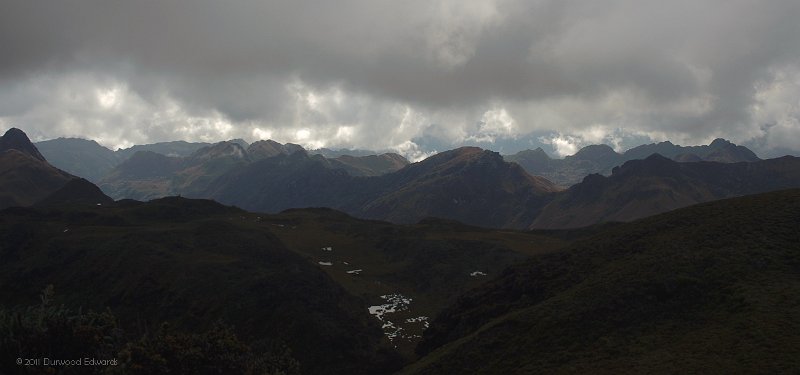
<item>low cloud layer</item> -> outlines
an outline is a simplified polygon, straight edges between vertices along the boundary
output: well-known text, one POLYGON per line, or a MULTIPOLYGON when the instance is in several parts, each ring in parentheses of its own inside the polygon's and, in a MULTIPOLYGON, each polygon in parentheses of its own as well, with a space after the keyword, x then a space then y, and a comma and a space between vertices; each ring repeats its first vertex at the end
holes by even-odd
POLYGON ((557 154, 567 154, 585 144, 603 142, 622 150, 641 140, 667 140, 683 144, 701 144, 719 136, 752 146, 761 154, 796 148, 800 141, 800 39, 800 4, 796 1, 572 1, 359 1, 313 2, 237 0, 227 1, 117 1, 93 0, 33 1, 12 0, 0 15, 0 128, 21 127, 37 139, 78 136, 95 139, 110 147, 177 139, 201 141, 241 138, 251 141, 268 138, 315 147, 393 149, 418 158, 437 148, 471 144, 510 152, 533 145, 546 144, 557 154))

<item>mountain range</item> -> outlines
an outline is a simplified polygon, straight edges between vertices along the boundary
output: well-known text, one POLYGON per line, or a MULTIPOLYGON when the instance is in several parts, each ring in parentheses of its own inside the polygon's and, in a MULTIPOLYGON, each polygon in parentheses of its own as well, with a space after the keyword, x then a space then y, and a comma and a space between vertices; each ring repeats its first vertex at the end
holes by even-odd
MULTIPOLYGON (((357 156, 342 155, 332 158, 310 153, 298 145, 261 141, 247 145, 239 141, 226 141, 197 148, 187 156, 169 156, 152 151, 140 150, 109 171, 100 181, 99 187, 112 198, 146 200, 174 195, 212 199, 251 211, 276 213, 289 208, 330 207, 361 218, 384 220, 399 223, 414 223, 427 217, 456 220, 472 225, 502 228, 574 228, 609 221, 629 221, 701 202, 800 186, 800 160, 794 157, 762 160, 745 148, 719 139, 706 146, 681 147, 665 142, 637 147, 619 155, 606 145, 589 146, 564 159, 551 159, 541 150, 527 152, 522 155, 539 155, 537 160, 548 163, 561 173, 585 173, 599 168, 610 169, 608 175, 589 174, 566 190, 545 178, 531 174, 523 168, 526 162, 507 162, 510 157, 473 147, 465 147, 440 153, 420 162, 410 164, 401 156, 394 154, 357 156), (635 159, 652 151, 658 153, 635 159)), ((153 149, 164 149, 169 144, 161 144, 153 149)), ((190 144, 176 143, 181 149, 190 144)))
POLYGON ((753 152, 743 146, 736 145, 723 139, 716 139, 708 145, 694 146, 683 146, 675 145, 668 141, 638 146, 621 153, 616 153, 609 145, 590 145, 579 150, 576 154, 560 159, 551 159, 541 147, 534 150, 527 150, 511 155, 504 155, 505 160, 518 163, 529 173, 542 176, 552 181, 558 185, 567 187, 582 181, 585 176, 592 174, 599 174, 608 175, 614 167, 621 165, 625 162, 631 160, 643 159, 653 154, 657 154, 681 162, 712 161, 725 163, 746 162, 752 162, 760 160, 753 152))
POLYGON ((528 175, 518 165, 503 162, 499 154, 477 148, 467 147, 441 153, 420 162, 409 165, 397 171, 379 176, 365 177, 353 176, 340 169, 333 167, 328 160, 320 156, 310 156, 301 152, 261 160, 221 176, 209 185, 208 190, 194 197, 207 197, 253 211, 274 212, 296 207, 328 207, 344 211, 358 217, 386 220, 398 223, 413 223, 430 216, 461 221, 469 224, 496 227, 524 228, 532 218, 526 215, 536 211, 557 188, 545 179, 528 175))
MULTIPOLYGON (((174 158, 188 158, 202 149, 214 146, 214 143, 176 141, 137 145, 113 151, 93 141, 79 138, 58 138, 34 143, 36 147, 46 159, 51 161, 58 168, 96 183, 111 174, 113 169, 126 161, 139 152, 151 152, 174 158)), ((309 153, 322 155, 326 158, 340 161, 339 166, 356 175, 374 175, 397 169, 408 163, 402 156, 395 154, 383 154, 362 150, 332 150, 324 148, 317 150, 310 150, 309 153)), ((259 141, 249 144, 240 138, 225 142, 237 144, 247 151, 254 160, 283 153, 290 153, 303 148, 295 144, 281 144, 271 140, 259 141)))
POLYGON ((545 207, 532 224, 531 228, 574 228, 609 221, 628 221, 707 201, 790 188, 800 187, 800 158, 790 156, 752 162, 727 163, 709 162, 692 162, 684 163, 673 161, 656 153, 643 160, 633 160, 613 169, 611 176, 607 177, 596 174, 587 176, 581 183, 574 185, 556 197, 545 207))

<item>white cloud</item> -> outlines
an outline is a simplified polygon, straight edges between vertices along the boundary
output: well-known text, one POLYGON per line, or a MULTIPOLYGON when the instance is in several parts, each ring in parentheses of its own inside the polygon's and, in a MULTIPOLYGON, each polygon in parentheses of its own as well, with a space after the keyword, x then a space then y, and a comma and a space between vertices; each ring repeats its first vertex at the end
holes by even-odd
POLYGON ((477 132, 466 137, 465 140, 486 143, 493 143, 499 138, 513 138, 517 135, 516 122, 508 113, 505 108, 496 108, 488 110, 482 115, 478 124, 477 132))
POLYGON ((417 162, 422 160, 436 153, 438 151, 434 150, 429 151, 421 150, 417 144, 411 141, 406 141, 399 144, 391 146, 389 149, 403 156, 412 162, 417 162))
POLYGON ((93 0, 48 3, 46 10, 36 1, 11 2, 0 15, 0 127, 19 126, 38 139, 72 135, 95 139, 111 147, 168 140, 211 141, 234 138, 265 139, 337 148, 403 149, 412 154, 469 143, 493 146, 533 134, 555 134, 546 138, 564 154, 587 143, 607 142, 620 151, 631 136, 696 145, 721 136, 740 143, 753 140, 763 147, 794 147, 798 142, 798 62, 800 58, 800 4, 796 0, 752 1, 628 0, 599 1, 515 0, 465 1, 448 0, 388 2, 350 0, 318 2, 232 0, 227 2, 197 0, 192 7, 180 7, 173 2, 113 2, 100 5, 93 0))
POLYGON ((475 55, 478 40, 485 29, 502 21, 502 16, 498 13, 496 1, 448 0, 430 2, 432 8, 431 12, 432 18, 428 22, 425 34, 429 56, 436 62, 447 69, 452 69, 463 65, 475 55))
POLYGON ((761 134, 755 134, 765 138, 766 146, 770 148, 780 147, 796 150, 800 148, 800 66, 786 66, 772 71, 772 76, 770 80, 760 83, 756 86, 755 101, 750 109, 755 122, 764 126, 761 134))
POLYGON ((568 135, 560 134, 561 133, 548 137, 541 137, 540 141, 545 144, 549 144, 553 146, 558 156, 562 157, 575 154, 580 148, 583 142, 580 138, 568 135))

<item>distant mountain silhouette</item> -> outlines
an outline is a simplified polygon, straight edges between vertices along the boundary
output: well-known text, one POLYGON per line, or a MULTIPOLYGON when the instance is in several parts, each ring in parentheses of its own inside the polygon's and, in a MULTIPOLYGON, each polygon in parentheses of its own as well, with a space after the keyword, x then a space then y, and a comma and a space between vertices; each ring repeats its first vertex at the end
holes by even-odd
POLYGON ((703 202, 725 198, 789 188, 800 187, 800 158, 790 156, 754 162, 728 163, 706 162, 680 163, 655 154, 645 159, 628 161, 622 166, 614 169, 610 178, 596 174, 587 176, 581 183, 572 186, 547 205, 533 223, 532 228, 574 228, 606 221, 628 221, 703 202))
MULTIPOLYGON (((150 152, 173 157, 187 157, 205 147, 214 146, 210 143, 191 143, 182 141, 166 142, 133 146, 129 148, 113 151, 100 145, 95 141, 76 138, 59 138, 36 143, 36 146, 48 160, 56 167, 74 175, 82 177, 95 183, 99 183, 102 179, 108 176, 115 167, 127 160, 138 152, 150 152)), ((228 142, 235 143, 245 148, 249 147, 246 141, 237 139, 228 142)))
POLYGON ((683 154, 694 154, 706 161, 715 161, 729 163, 740 162, 745 161, 750 162, 760 160, 752 151, 743 146, 736 145, 726 140, 718 138, 713 141, 707 146, 683 146, 675 145, 668 141, 658 143, 639 146, 626 151, 624 154, 626 160, 643 159, 653 154, 657 153, 668 158, 673 158, 678 155, 683 154))
POLYGON ((158 153, 166 156, 181 157, 189 156, 201 148, 211 146, 213 143, 201 142, 169 141, 171 142, 163 142, 141 145, 135 145, 131 147, 117 150, 116 153, 122 162, 137 152, 144 151, 148 151, 158 153))
POLYGON ((681 162, 714 161, 727 163, 760 161, 754 153, 745 147, 736 145, 723 139, 717 139, 707 146, 683 146, 675 145, 668 141, 659 143, 637 146, 620 155, 607 145, 593 145, 587 146, 578 151, 575 155, 567 156, 563 159, 551 159, 540 147, 536 150, 525 150, 513 155, 504 156, 505 160, 518 163, 531 174, 542 176, 561 186, 571 186, 581 181, 586 176, 592 174, 608 175, 614 167, 618 166, 627 161, 646 158, 655 153, 681 162))
MULTIPOLYGON (((283 157, 299 154, 301 158, 310 158, 307 153, 300 145, 288 144, 283 145, 270 140, 255 142, 245 150, 240 144, 232 142, 222 142, 201 148, 186 157, 170 157, 148 151, 140 151, 111 171, 100 183, 101 188, 113 197, 146 200, 164 196, 180 194, 197 197, 204 197, 203 193, 210 190, 213 180, 227 173, 236 173, 240 169, 248 169, 246 165, 276 158, 281 161, 283 157)), ((341 170, 353 176, 375 176, 395 171, 408 164, 407 160, 396 154, 384 154, 360 157, 342 156, 335 159, 326 159, 321 156, 314 156, 313 159, 319 161, 328 169, 341 170)), ((273 161, 265 163, 271 166, 273 161)), ((275 197, 280 201, 282 197, 275 197)))
POLYGON ((150 151, 139 151, 111 171, 98 184, 105 193, 116 199, 126 199, 148 200, 177 194, 172 187, 173 176, 182 168, 182 159, 174 157, 170 157, 150 151))
MULTIPOLYGON (((74 175, 85 178, 95 183, 118 178, 119 173, 111 171, 116 167, 129 159, 138 152, 151 152, 169 157, 182 158, 191 157, 201 150, 218 145, 213 143, 176 141, 139 145, 113 151, 92 141, 78 138, 59 138, 40 142, 36 144, 44 156, 56 167, 74 175)), ((378 154, 374 152, 362 150, 332 150, 324 149, 315 150, 310 154, 320 154, 330 159, 339 160, 330 165, 334 168, 339 168, 358 176, 374 176, 398 170, 409 162, 397 154, 378 154)), ((246 153, 249 160, 254 161, 283 154, 289 154, 300 151, 305 151, 302 146, 290 143, 283 144, 270 140, 259 141, 249 144, 240 138, 224 142, 239 145, 246 153)), ((138 197, 150 196, 141 193, 138 197)))
POLYGON ((250 162, 250 157, 243 147, 237 143, 226 141, 200 148, 188 157, 171 157, 149 151, 140 151, 114 169, 100 182, 100 187, 113 197, 146 200, 172 195, 184 194, 191 195, 196 192, 204 190, 210 181, 236 167, 250 162))
POLYGON ((111 150, 100 145, 94 141, 76 138, 59 138, 51 140, 39 142, 35 145, 48 161, 54 166, 71 174, 85 178, 90 181, 97 183, 120 162, 120 155, 111 150))

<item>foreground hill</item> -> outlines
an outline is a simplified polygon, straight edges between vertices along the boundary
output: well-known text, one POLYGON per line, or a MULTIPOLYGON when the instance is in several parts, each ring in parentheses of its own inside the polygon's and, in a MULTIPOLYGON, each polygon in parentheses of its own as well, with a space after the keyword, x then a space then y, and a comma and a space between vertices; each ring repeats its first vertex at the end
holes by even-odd
POLYGON ((487 281, 505 268, 535 255, 555 251, 571 241, 560 234, 490 230, 432 218, 411 226, 356 219, 331 209, 299 209, 271 215, 249 213, 210 201, 170 197, 147 202, 123 201, 96 205, 98 189, 86 180, 74 180, 39 206, 0 211, 0 312, 4 307, 34 304, 38 291, 50 284, 55 286, 61 302, 76 309, 112 310, 126 331, 136 333, 146 329, 153 330, 163 321, 185 332, 202 332, 219 320, 234 326, 239 336, 255 349, 285 343, 306 373, 379 373, 393 369, 414 358, 413 351, 429 321, 458 295, 487 281))
POLYGON ((418 350, 426 357, 404 372, 408 373, 608 373, 794 373, 800 368, 800 323, 796 318, 800 313, 797 297, 800 293, 800 231, 796 230, 800 211, 800 190, 795 189, 701 204, 616 227, 575 244, 562 251, 537 257, 522 265, 508 269, 500 277, 461 298, 433 322, 418 350))
POLYGON ((60 188, 43 199, 37 202, 36 205, 41 206, 68 205, 96 205, 100 206, 104 204, 113 204, 115 201, 103 193, 101 189, 87 180, 80 178, 74 178, 66 183, 60 188))
POLYGON ((709 162, 679 163, 655 154, 643 160, 633 160, 614 170, 610 177, 591 175, 561 194, 545 207, 533 223, 532 228, 574 228, 606 221, 628 221, 707 201, 796 187, 800 187, 800 158, 789 156, 748 163, 723 163, 709 162))
POLYGON ((592 174, 609 175, 613 168, 631 160, 644 159, 655 153, 680 162, 711 161, 727 163, 746 162, 752 162, 760 160, 752 151, 743 146, 736 145, 724 139, 716 139, 708 145, 694 146, 682 146, 673 144, 669 141, 638 146, 620 154, 607 145, 592 145, 584 147, 575 154, 561 159, 552 159, 541 148, 522 151, 516 154, 504 156, 505 160, 519 164, 531 174, 543 176, 561 186, 570 186, 581 182, 585 176, 592 174))
POLYGON ((399 363, 396 355, 379 344, 384 339, 379 322, 370 316, 362 301, 347 292, 314 264, 289 249, 270 231, 256 225, 255 217, 211 201, 166 198, 146 203, 126 202, 107 205, 76 203, 51 207, 17 208, 0 212, 0 304, 6 306, 34 304, 39 291, 49 284, 54 285, 65 304, 77 308, 100 310, 111 308, 127 331, 155 330, 161 322, 168 322, 182 330, 199 333, 221 320, 234 326, 239 336, 256 347, 287 344, 304 373, 369 373, 389 371, 399 363))
POLYGON ((12 128, 5 133, 0 139, 0 208, 15 206, 29 206, 48 196, 63 186, 74 177, 50 165, 20 129, 12 128))

